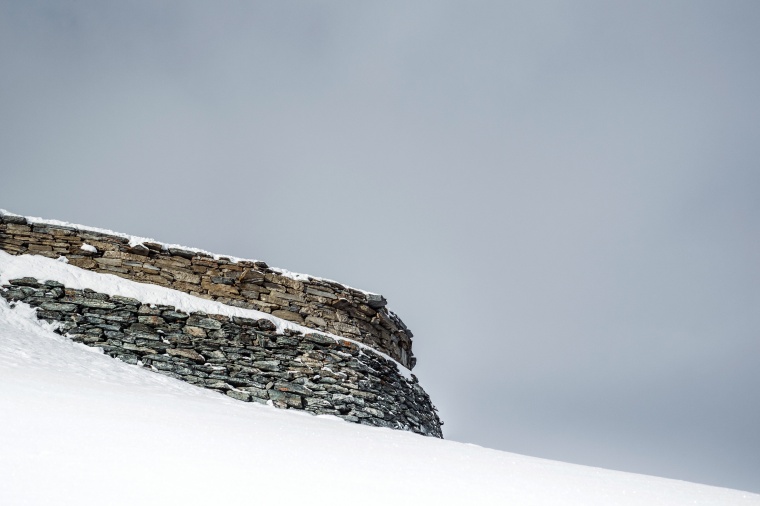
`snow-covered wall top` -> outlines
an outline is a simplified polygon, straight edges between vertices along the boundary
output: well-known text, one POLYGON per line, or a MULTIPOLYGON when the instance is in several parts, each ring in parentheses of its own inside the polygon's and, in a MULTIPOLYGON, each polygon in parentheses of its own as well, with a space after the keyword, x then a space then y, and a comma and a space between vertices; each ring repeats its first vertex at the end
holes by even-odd
POLYGON ((34 254, 54 258, 65 257, 71 265, 98 272, 112 274, 139 282, 155 284, 234 306, 262 311, 307 327, 352 339, 387 354, 409 369, 414 367, 416 360, 412 354, 412 333, 396 315, 387 309, 385 297, 345 286, 337 282, 269 267, 265 262, 215 255, 197 249, 159 243, 151 239, 134 237, 110 231, 50 220, 24 217, 0 210, 0 249, 12 254, 34 254))

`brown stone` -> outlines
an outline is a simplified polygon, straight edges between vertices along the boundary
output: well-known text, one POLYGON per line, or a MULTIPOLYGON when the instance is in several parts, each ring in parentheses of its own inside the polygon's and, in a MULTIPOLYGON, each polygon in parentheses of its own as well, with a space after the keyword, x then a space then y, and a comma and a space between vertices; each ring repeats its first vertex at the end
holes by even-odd
POLYGON ((164 278, 160 276, 154 275, 144 275, 143 279, 151 283, 156 284, 162 286, 170 286, 170 283, 164 278))
POLYGON ((84 269, 94 269, 97 265, 95 261, 89 258, 79 257, 81 258, 73 258, 69 257, 69 264, 84 269))
MULTIPOLYGON (((207 267, 216 267, 219 265, 211 258, 199 256, 194 256, 191 261, 193 265, 197 265, 207 267)), ((204 273, 207 269, 203 269, 204 273)))
POLYGON ((351 306, 351 305, 350 301, 345 298, 340 298, 334 301, 333 301, 332 305, 337 309, 345 309, 351 306))
POLYGON ((182 257, 177 256, 175 257, 158 257, 153 260, 153 265, 164 268, 173 268, 177 267, 184 268, 190 266, 190 261, 182 257))
POLYGON ((145 256, 149 256, 150 252, 150 251, 145 245, 141 244, 138 244, 134 246, 127 249, 128 252, 136 255, 145 256))
POLYGON ((27 233, 31 233, 31 227, 27 225, 23 225, 11 223, 6 223, 6 229, 9 234, 27 233))
POLYGON ((324 290, 320 290, 310 287, 306 287, 306 293, 308 294, 317 296, 322 298, 329 299, 333 300, 337 298, 333 292, 329 292, 324 290))
POLYGON ((45 251, 52 251, 52 246, 47 245, 33 244, 29 244, 28 249, 29 251, 33 253, 45 251))
POLYGON ((206 337, 206 330, 202 328, 188 325, 186 325, 183 330, 183 332, 194 337, 206 337))
POLYGON ((265 280, 265 276, 262 272, 250 269, 245 269, 242 273, 238 278, 238 281, 242 283, 248 283, 257 285, 262 284, 265 280))
POLYGON ((201 288, 197 285, 176 281, 170 284, 173 289, 189 293, 194 292, 201 288))
POLYGON ((195 274, 188 270, 184 269, 170 269, 168 268, 163 271, 170 274, 177 280, 185 283, 196 284, 200 284, 201 278, 199 275, 195 274))
POLYGON ((304 297, 299 294, 292 294, 285 292, 277 291, 273 291, 266 295, 261 295, 261 300, 273 303, 289 304, 291 300, 292 301, 305 302, 304 297))
POLYGON ((341 333, 346 333, 356 335, 360 335, 359 329, 355 326, 348 324, 340 322, 335 322, 330 325, 341 333))
POLYGON ((74 236, 77 230, 69 228, 61 227, 59 228, 53 228, 50 230, 51 234, 57 237, 67 237, 74 236))
POLYGON ((171 356, 177 356, 190 359, 199 363, 204 363, 205 361, 204 357, 195 351, 191 349, 177 348, 170 348, 165 351, 171 356))
POLYGON ((357 307, 358 310, 365 315, 371 318, 375 316, 377 313, 377 311, 369 306, 364 304, 359 304, 357 307))
POLYGON ((158 243, 150 242, 144 242, 142 245, 149 249, 153 251, 160 252, 162 249, 162 245, 158 243))
POLYGON ((274 310, 271 314, 276 317, 301 324, 305 323, 303 317, 299 314, 291 311, 285 310, 274 310))
POLYGON ((202 288, 206 289, 210 295, 217 296, 239 296, 239 293, 237 289, 231 286, 227 285, 208 283, 202 283, 202 288))
POLYGON ((284 276, 278 276, 277 282, 289 288, 291 288, 299 292, 304 291, 304 286, 303 282, 284 276))
POLYGON ((117 250, 119 249, 118 245, 111 242, 99 241, 90 239, 85 242, 95 247, 100 251, 106 251, 117 250))
POLYGON ((132 273, 129 272, 129 270, 120 266, 102 265, 104 266, 100 266, 102 270, 114 274, 114 273, 125 274, 127 279, 132 278, 132 273))
POLYGON ((105 251, 103 254, 103 258, 119 259, 124 260, 128 260, 141 263, 140 264, 146 261, 145 256, 138 255, 120 251, 105 251))
POLYGON ((121 266, 122 264, 122 260, 117 258, 99 258, 95 259, 95 261, 98 265, 102 267, 105 266, 121 266))
POLYGON ((327 326, 327 322, 323 319, 318 317, 312 316, 308 316, 305 320, 306 324, 310 323, 317 326, 321 327, 325 327, 327 326))

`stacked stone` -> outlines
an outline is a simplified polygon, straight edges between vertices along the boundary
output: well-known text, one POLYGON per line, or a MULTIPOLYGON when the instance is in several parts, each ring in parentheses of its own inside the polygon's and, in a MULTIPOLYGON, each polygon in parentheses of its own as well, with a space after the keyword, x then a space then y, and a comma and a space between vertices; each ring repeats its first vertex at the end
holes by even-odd
POLYGON ((274 323, 266 319, 259 320, 201 313, 185 313, 171 306, 151 305, 127 297, 111 296, 89 290, 75 290, 53 281, 40 282, 34 278, 21 278, 1 288, 0 295, 11 302, 21 301, 37 308, 37 318, 56 323, 58 332, 86 345, 102 348, 108 355, 196 385, 215 390, 242 401, 271 402, 275 407, 301 409, 314 414, 331 414, 356 423, 407 430, 426 435, 442 437, 441 422, 430 399, 413 374, 410 380, 401 375, 396 363, 354 343, 317 333, 302 334, 287 330, 276 335, 274 323))
POLYGON ((335 282, 311 278, 301 281, 276 272, 264 262, 234 261, 225 257, 216 259, 205 253, 172 248, 151 242, 130 246, 128 239, 120 236, 55 225, 30 223, 23 217, 0 214, 0 248, 12 254, 35 254, 55 258, 65 256, 71 265, 98 272, 112 274, 139 282, 155 284, 234 306, 258 310, 318 330, 353 339, 385 353, 411 370, 417 361, 412 354, 412 333, 396 315, 387 309, 385 297, 359 291, 335 282))

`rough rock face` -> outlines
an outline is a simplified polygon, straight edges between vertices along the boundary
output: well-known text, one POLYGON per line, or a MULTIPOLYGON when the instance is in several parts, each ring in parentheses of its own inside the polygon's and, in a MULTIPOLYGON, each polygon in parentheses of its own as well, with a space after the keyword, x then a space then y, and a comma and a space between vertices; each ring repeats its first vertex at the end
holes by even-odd
POLYGON ((93 271, 117 275, 135 281, 160 285, 227 304, 266 312, 283 319, 293 321, 310 328, 353 339, 385 353, 411 369, 416 361, 412 354, 412 333, 396 315, 388 310, 384 297, 353 289, 335 282, 313 278, 297 280, 270 269, 265 262, 237 261, 223 257, 216 259, 205 253, 165 247, 156 243, 130 245, 128 239, 120 236, 55 225, 30 223, 24 217, 0 214, 0 248, 12 254, 35 254, 55 258, 65 256, 70 264, 93 271))
POLYGON ((413 375, 408 379, 401 375, 396 363, 352 342, 316 333, 300 334, 287 330, 282 334, 274 334, 274 325, 269 321, 200 313, 184 313, 171 306, 149 305, 134 299, 97 293, 91 290, 73 290, 53 281, 40 282, 34 278, 16 279, 0 289, 0 296, 12 302, 21 301, 37 308, 37 317, 57 324, 59 332, 87 345, 101 348, 111 356, 196 385, 216 390, 241 401, 270 402, 276 407, 300 409, 316 414, 331 414, 352 422, 407 430, 426 435, 442 437, 441 422, 432 403, 413 375))

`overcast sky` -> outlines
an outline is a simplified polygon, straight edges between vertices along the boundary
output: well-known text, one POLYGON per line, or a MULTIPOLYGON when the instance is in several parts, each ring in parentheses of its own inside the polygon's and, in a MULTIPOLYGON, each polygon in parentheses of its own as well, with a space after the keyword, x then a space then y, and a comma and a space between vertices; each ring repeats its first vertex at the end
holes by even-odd
POLYGON ((749 1, 304 2, 0 1, 0 207, 16 213, 81 223, 267 262, 384 294, 415 335, 416 373, 440 410, 446 438, 529 455, 760 492, 760 2, 749 1))

